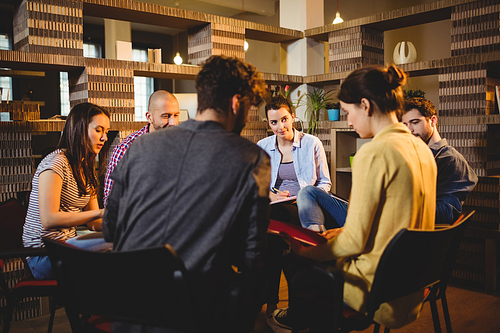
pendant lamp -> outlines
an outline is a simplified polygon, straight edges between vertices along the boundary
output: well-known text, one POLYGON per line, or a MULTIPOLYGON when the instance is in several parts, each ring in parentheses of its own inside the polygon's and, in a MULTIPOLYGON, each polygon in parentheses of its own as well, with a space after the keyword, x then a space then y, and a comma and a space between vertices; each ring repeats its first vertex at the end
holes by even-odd
POLYGON ((343 22, 343 20, 340 16, 339 9, 339 0, 337 0, 337 9, 336 16, 332 23, 334 24, 338 24, 343 22))

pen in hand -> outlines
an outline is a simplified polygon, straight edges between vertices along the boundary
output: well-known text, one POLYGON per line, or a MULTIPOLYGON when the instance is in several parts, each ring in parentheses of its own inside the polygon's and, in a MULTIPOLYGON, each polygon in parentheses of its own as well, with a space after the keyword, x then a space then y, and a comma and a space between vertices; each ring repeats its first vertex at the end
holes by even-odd
POLYGON ((287 196, 289 196, 289 193, 286 193, 277 189, 274 187, 273 186, 272 191, 272 192, 276 194, 280 193, 278 194, 283 194, 287 196))

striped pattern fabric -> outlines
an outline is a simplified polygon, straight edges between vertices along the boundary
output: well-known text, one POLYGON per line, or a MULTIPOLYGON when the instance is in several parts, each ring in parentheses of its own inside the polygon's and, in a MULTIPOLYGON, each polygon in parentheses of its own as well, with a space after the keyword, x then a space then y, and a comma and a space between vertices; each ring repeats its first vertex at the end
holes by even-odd
POLYGON ((63 180, 60 201, 60 211, 65 212, 80 212, 88 203, 90 199, 90 195, 79 196, 78 187, 71 168, 67 159, 61 150, 57 150, 44 158, 39 165, 32 180, 32 190, 30 196, 29 206, 23 231, 23 243, 25 247, 43 247, 42 237, 46 237, 63 241, 76 236, 75 227, 43 230, 40 218, 38 193, 39 183, 39 175, 46 170, 51 170, 57 173, 63 180))
POLYGON ((126 137, 121 143, 114 148, 108 166, 105 177, 104 191, 103 198, 104 206, 106 206, 108 197, 110 193, 113 182, 110 176, 117 164, 121 159, 132 143, 139 137, 144 134, 149 132, 149 123, 146 126, 135 132, 126 137))

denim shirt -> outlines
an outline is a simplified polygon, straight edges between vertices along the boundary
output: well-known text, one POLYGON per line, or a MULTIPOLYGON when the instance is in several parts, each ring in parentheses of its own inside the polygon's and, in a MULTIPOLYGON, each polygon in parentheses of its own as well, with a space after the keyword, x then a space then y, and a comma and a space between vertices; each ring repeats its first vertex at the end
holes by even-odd
MULTIPOLYGON (((316 186, 328 192, 331 187, 331 183, 327 161, 323 145, 317 137, 294 130, 294 140, 292 150, 292 154, 295 171, 300 188, 310 185, 316 186)), ((282 159, 282 155, 277 146, 277 137, 274 135, 258 141, 257 145, 267 152, 271 160, 271 179, 270 188, 274 187, 276 182, 279 168, 282 159)))

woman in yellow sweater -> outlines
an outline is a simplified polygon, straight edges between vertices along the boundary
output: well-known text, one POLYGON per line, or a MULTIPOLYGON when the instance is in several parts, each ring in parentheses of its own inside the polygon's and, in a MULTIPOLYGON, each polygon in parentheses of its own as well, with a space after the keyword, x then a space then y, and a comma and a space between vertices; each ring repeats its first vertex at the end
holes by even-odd
MULTIPOLYGON (((338 97, 342 108, 348 115, 348 124, 363 138, 373 138, 371 142, 364 144, 357 153, 353 161, 352 170, 352 187, 345 225, 342 229, 332 229, 323 234, 329 241, 316 247, 305 247, 290 237, 286 237, 294 252, 301 256, 321 261, 336 260, 337 267, 344 271, 344 302, 355 310, 363 312, 379 260, 388 243, 402 228, 434 229, 436 184, 437 170, 432 153, 422 141, 412 135, 406 127, 398 121, 403 105, 403 95, 401 86, 405 84, 407 75, 394 65, 387 68, 369 67, 359 69, 351 73, 342 84, 338 97)), ((411 295, 414 297, 397 300, 396 304, 387 302, 375 313, 375 321, 388 328, 400 327, 415 319, 420 309, 423 295, 411 295)), ((288 332, 291 314, 287 309, 277 309, 274 314, 274 332, 288 332)))

